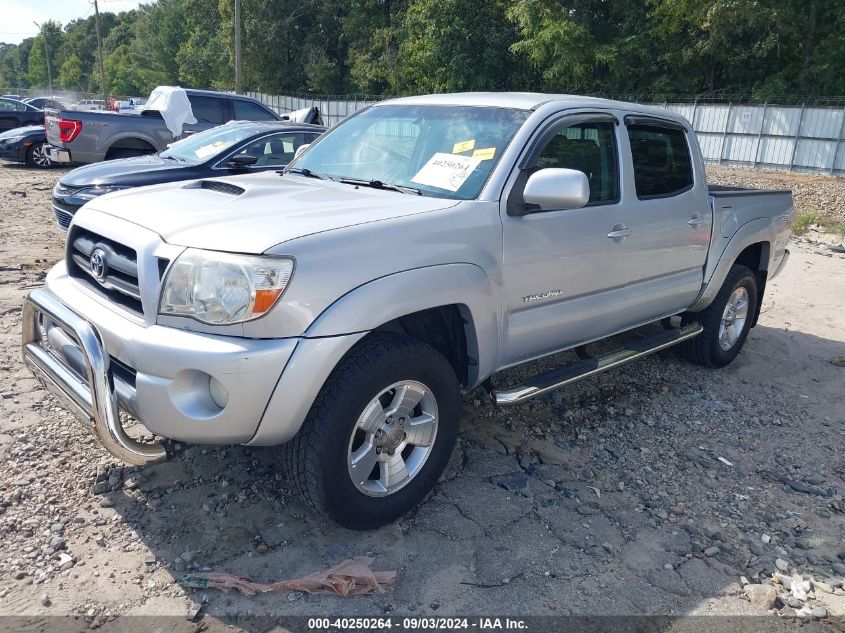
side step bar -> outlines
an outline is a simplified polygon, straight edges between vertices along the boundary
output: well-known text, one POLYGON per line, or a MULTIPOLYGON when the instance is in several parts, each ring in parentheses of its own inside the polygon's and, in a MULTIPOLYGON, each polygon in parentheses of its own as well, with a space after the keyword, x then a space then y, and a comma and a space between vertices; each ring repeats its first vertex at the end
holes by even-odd
POLYGON ((655 335, 627 342, 623 348, 597 357, 581 359, 571 364, 544 372, 530 378, 523 384, 503 390, 494 390, 494 400, 497 405, 508 405, 517 404, 555 389, 571 384, 588 377, 662 350, 699 335, 703 328, 699 323, 692 323, 681 328, 664 331, 655 335))

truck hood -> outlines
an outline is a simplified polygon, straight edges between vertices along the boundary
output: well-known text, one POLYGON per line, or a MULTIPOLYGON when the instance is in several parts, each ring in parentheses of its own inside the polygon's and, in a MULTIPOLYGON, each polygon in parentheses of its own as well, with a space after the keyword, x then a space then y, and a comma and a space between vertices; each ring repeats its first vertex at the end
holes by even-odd
POLYGON ((274 171, 260 174, 172 183, 106 194, 89 202, 78 213, 80 223, 85 223, 84 216, 91 210, 121 218, 156 232, 168 243, 189 247, 245 253, 262 253, 276 245, 299 237, 346 227, 443 209, 456 205, 456 200, 411 195, 326 181, 289 174, 282 176, 274 171))

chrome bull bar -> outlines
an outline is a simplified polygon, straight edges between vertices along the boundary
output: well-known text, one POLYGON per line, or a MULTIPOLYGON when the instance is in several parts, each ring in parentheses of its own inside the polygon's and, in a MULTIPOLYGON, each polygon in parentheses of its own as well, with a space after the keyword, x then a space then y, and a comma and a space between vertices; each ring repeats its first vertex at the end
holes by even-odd
POLYGON ((143 465, 166 457, 165 447, 160 442, 146 443, 131 438, 123 427, 118 412, 118 402, 110 367, 110 359, 97 329, 45 290, 35 290, 26 297, 23 307, 22 348, 24 363, 47 389, 61 400, 71 412, 90 428, 107 451, 117 458, 130 464, 143 465), (59 327, 79 350, 85 375, 81 375, 51 349, 46 330, 45 319, 53 326, 59 327))

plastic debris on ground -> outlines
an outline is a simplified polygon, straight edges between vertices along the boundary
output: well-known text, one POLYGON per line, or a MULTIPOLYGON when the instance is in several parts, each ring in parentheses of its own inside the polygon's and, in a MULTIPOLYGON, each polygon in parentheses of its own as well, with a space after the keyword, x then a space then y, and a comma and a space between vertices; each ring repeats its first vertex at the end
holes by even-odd
POLYGON ((186 575, 178 581, 183 587, 199 589, 218 589, 225 592, 235 589, 248 596, 253 596, 260 593, 282 590, 304 591, 310 593, 329 593, 346 597, 365 594, 375 591, 382 592, 385 587, 394 584, 396 577, 396 571, 372 571, 371 566, 373 559, 365 556, 345 560, 326 570, 310 574, 299 578, 266 584, 254 583, 233 574, 212 572, 186 575))

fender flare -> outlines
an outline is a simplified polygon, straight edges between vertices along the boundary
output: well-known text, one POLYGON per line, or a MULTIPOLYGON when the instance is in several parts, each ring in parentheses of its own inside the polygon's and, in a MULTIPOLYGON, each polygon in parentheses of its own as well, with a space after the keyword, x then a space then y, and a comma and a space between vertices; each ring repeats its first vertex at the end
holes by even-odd
MULTIPOLYGON (((714 267, 699 296, 688 311, 695 312, 703 310, 708 307, 720 290, 732 266, 741 253, 749 246, 757 243, 772 244, 772 218, 758 218, 745 224, 736 231, 729 241, 714 267)), ((769 249, 761 258, 760 270, 768 270, 771 255, 769 249)))
POLYGON ((501 304, 485 271, 477 265, 464 263, 437 265, 399 272, 370 281, 348 292, 323 311, 300 340, 281 374, 256 432, 246 445, 274 445, 288 441, 298 432, 323 385, 345 354, 370 331, 398 317, 438 306, 456 304, 462 307, 462 314, 467 321, 467 346, 475 345, 474 353, 484 350, 475 367, 470 367, 470 381, 479 382, 492 372, 498 355, 499 317, 496 307, 501 304), (374 311, 373 306, 384 307, 374 311))
POLYGON ((464 319, 468 354, 478 362, 469 368, 469 383, 473 386, 493 372, 497 360, 500 334, 499 299, 487 274, 480 266, 468 262, 428 266, 394 273, 371 281, 357 287, 338 299, 323 311, 303 335, 307 338, 318 338, 370 331, 400 317, 424 310, 449 305, 457 305, 464 319))

